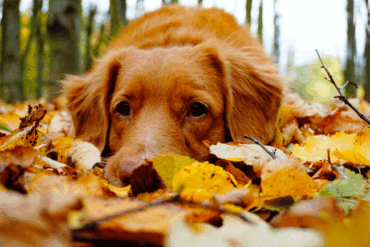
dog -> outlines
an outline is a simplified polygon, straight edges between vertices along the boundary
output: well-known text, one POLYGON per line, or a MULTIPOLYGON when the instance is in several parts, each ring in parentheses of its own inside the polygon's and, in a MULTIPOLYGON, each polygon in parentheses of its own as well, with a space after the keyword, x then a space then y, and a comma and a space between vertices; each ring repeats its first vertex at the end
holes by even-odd
POLYGON ((244 133, 257 139, 266 144, 273 139, 275 126, 283 92, 283 82, 269 56, 264 53, 263 48, 258 39, 252 36, 247 25, 239 25, 233 16, 217 8, 204 9, 196 7, 185 7, 178 5, 167 5, 158 10, 144 14, 141 18, 131 22, 110 44, 106 53, 99 58, 91 70, 84 76, 67 76, 63 82, 64 92, 68 100, 68 108, 71 113, 77 137, 92 143, 101 150, 103 156, 110 155, 105 171, 105 176, 112 185, 123 186, 129 184, 131 172, 146 159, 150 159, 158 155, 171 154, 185 155, 201 161, 206 159, 210 152, 205 140, 211 144, 234 141, 248 143, 244 138, 244 133))

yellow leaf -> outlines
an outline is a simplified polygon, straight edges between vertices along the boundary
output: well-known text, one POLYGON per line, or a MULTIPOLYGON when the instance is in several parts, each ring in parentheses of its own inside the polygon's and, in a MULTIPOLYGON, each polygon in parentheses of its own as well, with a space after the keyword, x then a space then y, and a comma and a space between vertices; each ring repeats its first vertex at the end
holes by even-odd
POLYGON ((172 186, 174 190, 178 190, 182 185, 186 188, 203 189, 210 192, 217 193, 226 193, 232 189, 237 188, 237 183, 234 177, 229 173, 224 170, 221 167, 205 162, 202 163, 198 162, 192 164, 181 169, 174 177, 172 186))
POLYGON ((310 195, 314 195, 318 190, 317 186, 314 180, 309 176, 305 170, 304 166, 297 162, 293 160, 272 160, 264 166, 262 170, 261 179, 261 186, 263 194, 267 199, 271 199, 271 197, 297 196, 310 195))
POLYGON ((153 162, 153 166, 160 177, 165 184, 167 188, 172 188, 173 183, 172 181, 175 174, 179 172, 182 168, 196 162, 196 161, 186 156, 176 155, 161 155, 163 156, 158 156, 152 159, 151 161, 153 162))
POLYGON ((370 166, 370 148, 365 147, 361 146, 353 146, 352 148, 345 150, 340 151, 336 150, 332 153, 332 156, 334 156, 346 161, 351 162, 357 164, 362 164, 368 166, 370 166))

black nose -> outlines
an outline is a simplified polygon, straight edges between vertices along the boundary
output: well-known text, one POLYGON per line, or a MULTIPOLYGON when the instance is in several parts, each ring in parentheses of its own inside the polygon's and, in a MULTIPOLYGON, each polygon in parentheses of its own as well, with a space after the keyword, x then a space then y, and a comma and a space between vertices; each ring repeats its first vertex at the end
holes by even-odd
POLYGON ((119 173, 119 177, 122 182, 124 186, 130 185, 131 175, 133 171, 133 170, 139 166, 139 163, 134 161, 125 161, 121 163, 119 173))

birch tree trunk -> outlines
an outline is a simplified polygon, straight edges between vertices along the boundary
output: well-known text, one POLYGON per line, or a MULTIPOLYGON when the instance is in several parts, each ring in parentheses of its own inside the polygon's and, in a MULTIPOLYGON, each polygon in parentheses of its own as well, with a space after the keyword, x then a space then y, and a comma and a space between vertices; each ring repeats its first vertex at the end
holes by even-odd
POLYGON ((279 21, 280 17, 279 11, 277 7, 278 3, 279 0, 274 0, 274 39, 273 50, 272 54, 273 58, 275 64, 279 64, 279 49, 280 29, 280 25, 279 21))

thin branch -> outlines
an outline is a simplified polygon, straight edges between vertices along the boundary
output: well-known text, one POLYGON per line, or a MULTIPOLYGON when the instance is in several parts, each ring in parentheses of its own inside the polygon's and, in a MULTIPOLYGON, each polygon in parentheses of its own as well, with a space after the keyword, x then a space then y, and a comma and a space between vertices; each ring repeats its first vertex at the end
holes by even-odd
POLYGON ((244 137, 245 138, 252 140, 254 142, 258 145, 262 147, 272 158, 278 160, 276 159, 280 159, 276 156, 276 148, 271 152, 259 141, 256 139, 245 134, 244 137))
POLYGON ((181 199, 180 195, 181 189, 176 193, 174 197, 167 200, 154 203, 142 206, 137 208, 116 213, 112 215, 108 216, 89 222, 85 223, 84 225, 79 228, 72 230, 72 235, 77 235, 79 231, 88 230, 93 230, 97 229, 100 223, 105 222, 112 219, 126 215, 142 211, 148 208, 164 205, 175 202, 178 203, 191 205, 213 210, 216 210, 222 213, 226 213, 234 215, 238 217, 244 221, 250 224, 255 225, 255 223, 247 218, 243 215, 229 210, 228 209, 219 207, 206 205, 202 205, 196 202, 188 201, 181 199))
POLYGON ((355 111, 358 116, 362 119, 368 124, 370 125, 370 120, 364 115, 355 108, 345 97, 343 91, 344 88, 348 86, 348 84, 351 84, 357 86, 355 83, 348 81, 345 84, 342 88, 339 88, 335 82, 332 76, 326 67, 325 67, 321 58, 318 51, 316 49, 316 52, 322 65, 322 68, 324 68, 327 74, 330 79, 330 81, 335 87, 339 94, 339 96, 334 96, 334 98, 338 98, 355 111))

